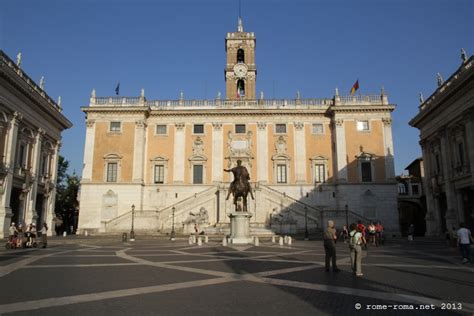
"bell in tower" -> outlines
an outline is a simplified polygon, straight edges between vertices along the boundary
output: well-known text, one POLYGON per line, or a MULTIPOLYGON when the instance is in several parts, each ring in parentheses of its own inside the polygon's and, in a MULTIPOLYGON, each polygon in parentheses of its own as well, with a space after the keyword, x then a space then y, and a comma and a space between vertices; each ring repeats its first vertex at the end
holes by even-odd
POLYGON ((237 32, 231 32, 227 34, 225 42, 226 44, 226 66, 225 70, 226 90, 226 100, 256 100, 255 90, 256 92, 256 74, 255 55, 256 39, 253 32, 244 32, 243 23, 240 16, 238 20, 237 32))

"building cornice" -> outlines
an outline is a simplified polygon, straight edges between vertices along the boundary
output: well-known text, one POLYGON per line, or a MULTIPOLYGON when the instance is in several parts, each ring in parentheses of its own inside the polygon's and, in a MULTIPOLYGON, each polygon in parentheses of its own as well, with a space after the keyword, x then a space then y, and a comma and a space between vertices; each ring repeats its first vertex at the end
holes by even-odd
POLYGON ((37 105, 41 107, 48 114, 65 129, 72 127, 72 123, 61 113, 61 107, 42 89, 19 67, 0 49, 0 75, 6 79, 11 84, 37 105))
POLYGON ((459 68, 440 86, 434 91, 430 97, 419 106, 419 113, 409 121, 409 125, 415 127, 419 127, 423 120, 437 109, 459 89, 474 76, 474 54, 467 61, 463 62, 459 68))

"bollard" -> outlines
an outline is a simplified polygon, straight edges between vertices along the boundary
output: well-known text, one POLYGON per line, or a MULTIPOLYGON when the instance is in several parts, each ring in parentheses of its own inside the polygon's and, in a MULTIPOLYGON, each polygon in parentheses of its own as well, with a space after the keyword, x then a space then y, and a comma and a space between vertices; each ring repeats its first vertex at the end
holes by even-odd
POLYGON ((255 236, 254 245, 258 247, 259 245, 259 240, 258 236, 255 236))
POLYGON ((67 235, 66 231, 63 232, 63 237, 66 237, 67 235))
POLYGON ((272 243, 273 243, 277 242, 275 241, 275 237, 273 234, 272 239, 272 243))
POLYGON ((205 237, 204 242, 207 243, 209 242, 209 239, 207 235, 205 235, 204 239, 205 237))
POLYGON ((192 236, 189 236, 188 240, 188 244, 191 245, 193 244, 193 241, 192 236))
POLYGON ((288 242, 287 242, 290 247, 292 244, 292 237, 290 236, 288 236, 288 242))
POLYGON ((284 243, 283 239, 284 238, 280 236, 279 239, 279 245, 282 246, 283 246, 284 243))
POLYGON ((88 231, 86 230, 85 229, 84 234, 87 238, 88 234, 88 231))
POLYGON ((122 236, 122 240, 123 242, 127 242, 127 233, 123 233, 122 236))
POLYGON ((200 237, 198 237, 197 241, 197 245, 200 246, 202 245, 202 238, 200 237))
POLYGON ((222 241, 222 246, 227 246, 227 239, 225 236, 222 241))

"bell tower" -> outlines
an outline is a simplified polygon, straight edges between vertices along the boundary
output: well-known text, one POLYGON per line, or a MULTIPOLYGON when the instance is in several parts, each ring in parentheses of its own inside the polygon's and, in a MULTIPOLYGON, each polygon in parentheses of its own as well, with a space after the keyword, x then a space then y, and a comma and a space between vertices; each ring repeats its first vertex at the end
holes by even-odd
POLYGON ((256 99, 256 74, 255 55, 256 39, 253 32, 244 32, 243 24, 240 16, 238 22, 237 32, 231 32, 227 34, 225 42, 226 52, 226 65, 225 69, 226 91, 226 100, 252 100, 256 99))

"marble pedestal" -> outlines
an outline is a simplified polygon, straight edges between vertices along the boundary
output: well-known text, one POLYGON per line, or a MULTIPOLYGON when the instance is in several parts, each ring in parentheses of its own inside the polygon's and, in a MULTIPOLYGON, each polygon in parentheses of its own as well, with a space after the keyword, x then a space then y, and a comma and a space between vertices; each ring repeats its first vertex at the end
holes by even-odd
POLYGON ((230 227, 230 242, 233 244, 248 244, 252 242, 252 239, 250 235, 250 218, 253 216, 247 212, 234 212, 229 215, 231 224, 230 227))

